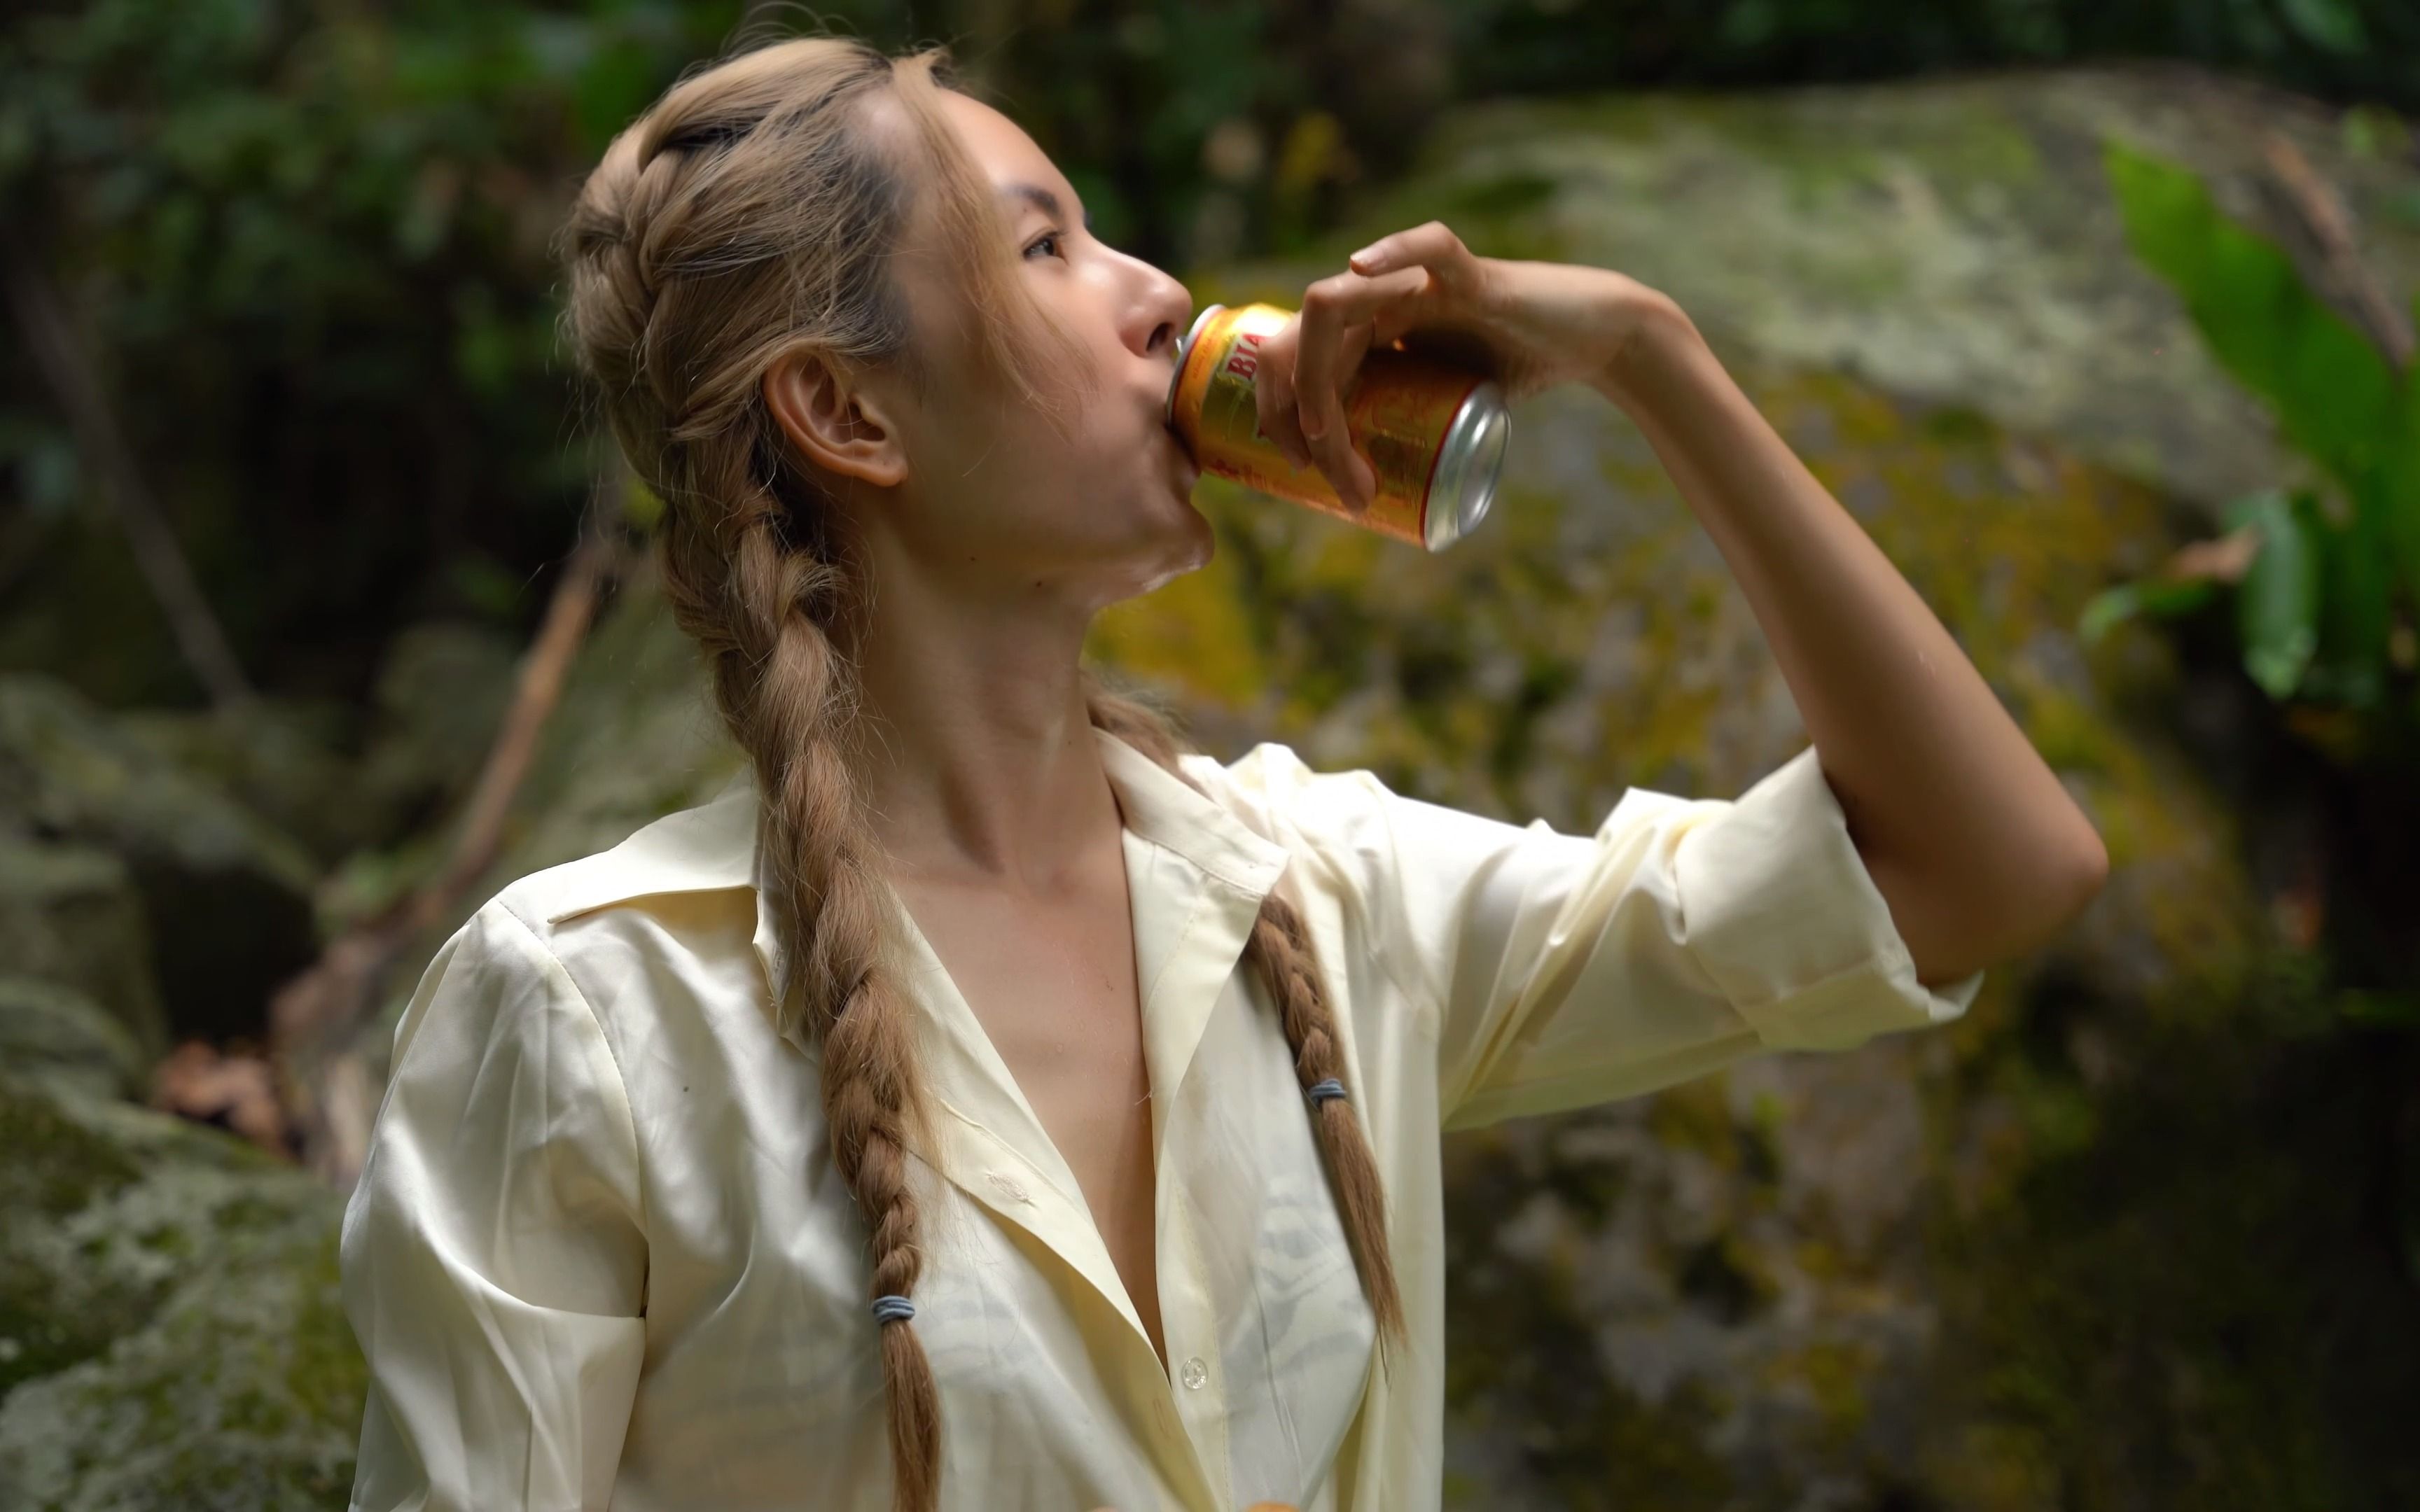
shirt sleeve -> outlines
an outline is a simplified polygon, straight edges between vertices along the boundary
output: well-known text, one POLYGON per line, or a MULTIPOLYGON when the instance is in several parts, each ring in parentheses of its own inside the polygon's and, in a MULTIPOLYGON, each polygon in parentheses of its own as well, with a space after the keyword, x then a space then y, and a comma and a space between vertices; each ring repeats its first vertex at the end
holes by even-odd
POLYGON ((1356 892, 1382 964, 1435 1011, 1440 1108, 1446 1128, 1465 1128, 1639 1094, 1699 1075, 1757 1050, 1842 1049, 1882 1033, 1934 1025, 1963 1014, 1981 987, 1982 970, 1931 990, 1921 983, 1888 907, 1848 834, 1843 812, 1809 746, 1735 799, 1691 798, 1632 787, 1589 837, 1560 833, 1541 821, 1519 825, 1395 795, 1366 771, 1314 773, 1287 747, 1266 742, 1229 767, 1231 778, 1275 809, 1356 892))
POLYGON ((340 1260, 343 1303, 366 1358, 370 1378, 351 1512, 562 1512, 608 1506, 642 1362, 646 1257, 633 1118, 617 1067, 595 1015, 559 962, 504 903, 491 901, 447 942, 427 969, 397 1026, 392 1072, 341 1229, 340 1260))

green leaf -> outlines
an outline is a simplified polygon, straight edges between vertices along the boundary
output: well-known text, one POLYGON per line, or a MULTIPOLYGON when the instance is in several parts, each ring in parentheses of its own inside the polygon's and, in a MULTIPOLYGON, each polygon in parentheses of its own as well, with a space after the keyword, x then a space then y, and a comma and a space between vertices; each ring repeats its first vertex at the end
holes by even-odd
POLYGON ((2288 26, 2305 40, 2325 51, 2347 55, 2360 54, 2368 44, 2359 10, 2345 0, 2281 0, 2280 8, 2288 26))
MULTIPOLYGON (((2393 423, 2378 469, 2374 507, 2383 515, 2382 533, 2411 603, 2420 611, 2420 372, 2407 373, 2400 383, 2393 423)), ((2420 319, 2420 298, 2414 298, 2414 319, 2420 319)))
POLYGON ((2342 989, 2336 995, 2337 1011, 2347 1020, 2379 1026, 2420 1027, 2420 994, 2384 992, 2358 989, 2342 989))
POLYGON ((2326 522, 2308 495, 2269 491, 2238 502, 2261 530, 2263 542, 2246 572, 2238 597, 2239 625, 2247 673, 2273 699, 2282 701, 2293 695, 2316 652, 2326 522))
POLYGON ((2095 644, 2116 625, 2137 614, 2142 607, 2142 595, 2139 584, 2126 583, 2102 591, 2086 603, 2078 623, 2078 635, 2084 644, 2095 644))
MULTIPOLYGON (((2329 698, 2357 708, 2375 708, 2386 690, 2388 648, 2396 566, 2389 550, 2386 501, 2374 484, 2355 499, 2350 520, 2341 526, 2320 519, 2318 535, 2323 546, 2320 634, 2317 667, 2329 698)), ((2310 513, 2318 518, 2317 502, 2311 501, 2310 513)))
POLYGON ((2284 251, 2224 216, 2192 171, 2135 150, 2112 138, 2103 156, 2131 245, 2140 258, 2176 290, 2217 361, 2270 406, 2288 441, 2324 467, 2349 490, 2358 489, 2389 443, 2397 402, 2397 379, 2388 359, 2306 286, 2284 251))
POLYGON ((2078 634, 2086 644, 2094 643, 2123 619, 2135 616, 2171 618, 2189 612, 2209 601, 2215 592, 2215 584, 2208 579, 2146 579, 2106 589, 2087 603, 2079 620, 2078 634))

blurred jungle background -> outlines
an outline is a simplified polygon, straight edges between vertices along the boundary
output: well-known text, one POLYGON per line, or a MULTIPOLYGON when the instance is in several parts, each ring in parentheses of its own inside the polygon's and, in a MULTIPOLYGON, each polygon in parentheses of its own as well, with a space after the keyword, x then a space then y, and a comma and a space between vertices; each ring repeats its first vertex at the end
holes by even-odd
MULTIPOLYGON (((1771 419, 1928 598, 2102 829, 2115 874, 2067 938, 1994 974, 1965 1021, 1841 1057, 1763 1059, 1655 1098, 1454 1139, 1449 1504, 1638 1511, 2405 1508, 2420 1505, 2420 388, 2411 376, 2420 239, 2420 12, 2406 0, 950 0, 744 12, 733 0, 15 0, 0 23, 0 1508, 341 1508, 360 1424, 363 1369, 335 1297, 335 1223, 381 1083, 396 1014, 437 941, 502 884, 712 794, 734 771, 646 567, 652 504, 599 461, 562 353, 549 239, 609 134, 742 23, 954 44, 972 78, 1065 166, 1110 241, 1178 271, 1199 301, 1293 301, 1370 235, 1441 216, 1481 253, 1615 266, 1677 296, 1771 419)), ((1629 785, 1731 796, 1805 743, 1784 685, 1712 545, 1621 413, 1583 391, 1525 403, 1496 515, 1435 558, 1291 507, 1205 484, 1218 563, 1103 622, 1099 658, 1176 702, 1218 755, 1267 735, 1420 796, 1586 833, 1629 785)))

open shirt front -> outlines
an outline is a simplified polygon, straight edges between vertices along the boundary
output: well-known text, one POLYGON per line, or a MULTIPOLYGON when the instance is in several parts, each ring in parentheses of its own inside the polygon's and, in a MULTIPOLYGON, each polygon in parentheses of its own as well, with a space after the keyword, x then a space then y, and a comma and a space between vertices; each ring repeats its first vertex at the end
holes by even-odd
MULTIPOLYGON (((1232 764, 1184 757, 1204 796, 1113 735, 1095 732, 1121 807, 1156 1146, 1156 1258, 1168 1367, 1162 1370, 1068 1167, 904 905, 897 911, 935 1133, 913 1162, 927 1252, 913 1320, 939 1381, 945 1508, 1229 1512, 1269 1499, 1314 1512, 1429 1512, 1441 1498, 1444 1289, 1439 1131, 1647 1092, 1761 1049, 1830 1049, 1960 1015, 1983 976, 1925 989, 1809 747, 1731 801, 1630 789, 1590 837, 1509 824, 1394 795, 1368 772, 1312 772, 1286 746, 1264 743, 1232 764), (1409 1345, 1375 1369, 1373 1327, 1280 1026, 1241 954, 1262 898, 1282 876, 1312 935, 1335 1011, 1352 1096, 1385 1181, 1409 1345)), ((485 905, 440 949, 396 1027, 391 1074, 342 1230, 343 1299, 372 1374, 351 1505, 358 1512, 605 1508, 620 1512, 885 1511, 892 1487, 864 1227, 832 1164, 813 1044, 776 1030, 769 987, 781 966, 756 848, 758 796, 745 775, 714 802, 653 822, 613 849, 521 878, 485 905)))

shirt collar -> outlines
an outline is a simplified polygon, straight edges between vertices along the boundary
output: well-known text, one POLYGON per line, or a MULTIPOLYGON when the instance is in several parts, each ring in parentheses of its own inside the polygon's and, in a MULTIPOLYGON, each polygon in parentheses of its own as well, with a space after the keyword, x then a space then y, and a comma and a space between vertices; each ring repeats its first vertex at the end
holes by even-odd
MULTIPOLYGON (((543 906, 549 922, 651 895, 735 888, 755 889, 757 920, 754 943, 770 981, 778 981, 783 962, 761 844, 761 800, 751 771, 744 767, 713 800, 654 821, 609 850, 553 870, 543 906)), ((1126 829, 1241 891, 1266 893, 1286 866, 1285 848, 1257 833, 1237 816, 1120 737, 1095 727, 1105 770, 1118 798, 1126 829)))

